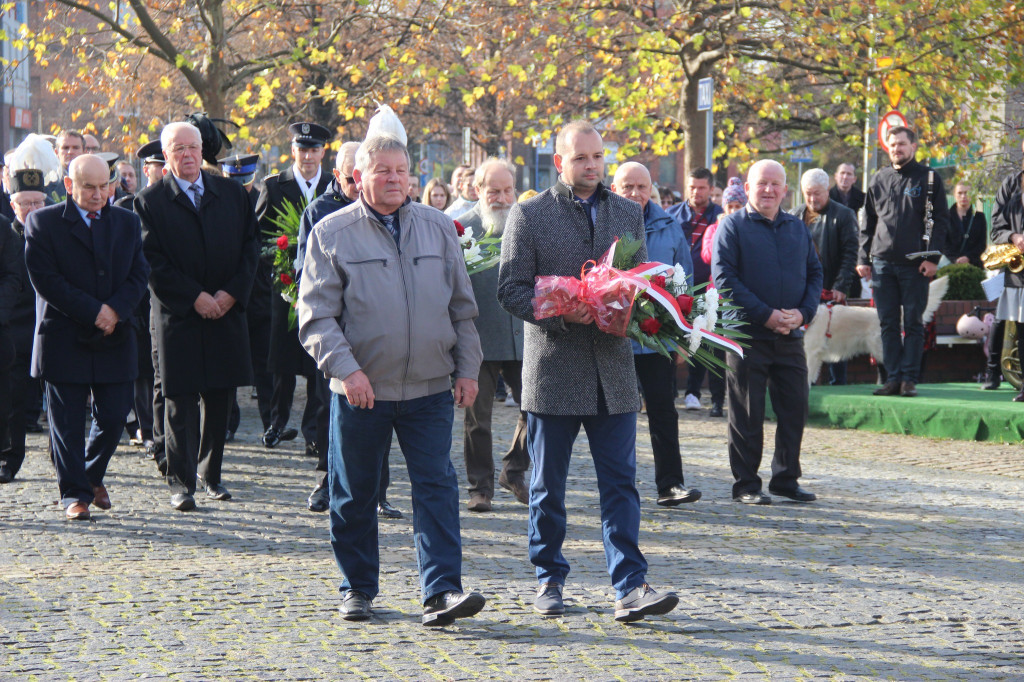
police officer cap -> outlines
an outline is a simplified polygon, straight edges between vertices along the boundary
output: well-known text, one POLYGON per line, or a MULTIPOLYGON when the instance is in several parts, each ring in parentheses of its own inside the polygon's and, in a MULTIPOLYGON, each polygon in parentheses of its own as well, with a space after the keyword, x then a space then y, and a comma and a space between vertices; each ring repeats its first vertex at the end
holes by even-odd
POLYGON ((292 143, 299 147, 316 147, 325 146, 328 141, 333 137, 330 131, 325 127, 314 123, 304 122, 290 124, 289 130, 293 136, 292 143))
POLYGON ((259 159, 259 154, 238 154, 223 158, 218 161, 223 172, 233 179, 237 180, 243 184, 251 182, 257 170, 259 159))
POLYGON ((162 152, 160 140, 153 140, 138 148, 135 153, 136 157, 143 161, 144 164, 155 163, 165 164, 165 159, 162 152))
POLYGON ((94 154, 104 160, 108 165, 110 172, 110 182, 117 180, 119 176, 116 165, 120 158, 120 155, 114 152, 97 152, 94 154))

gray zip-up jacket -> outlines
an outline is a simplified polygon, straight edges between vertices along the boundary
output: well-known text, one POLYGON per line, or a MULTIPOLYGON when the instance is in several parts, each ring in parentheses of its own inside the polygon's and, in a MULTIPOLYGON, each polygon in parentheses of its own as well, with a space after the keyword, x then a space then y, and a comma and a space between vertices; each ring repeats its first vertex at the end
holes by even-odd
POLYGON ((308 240, 298 298, 299 340, 328 377, 333 392, 343 393, 341 380, 360 369, 367 375, 377 400, 408 400, 450 390, 450 376, 477 380, 483 355, 474 321, 478 313, 460 244, 451 218, 424 204, 409 202, 399 209, 400 238, 399 245, 361 199, 317 222, 308 240))

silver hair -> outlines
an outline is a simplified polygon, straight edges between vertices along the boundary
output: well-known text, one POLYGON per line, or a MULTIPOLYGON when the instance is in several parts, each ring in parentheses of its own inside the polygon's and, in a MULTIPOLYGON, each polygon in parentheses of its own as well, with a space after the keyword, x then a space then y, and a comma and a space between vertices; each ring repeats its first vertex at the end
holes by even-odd
POLYGON ((361 143, 354 141, 347 141, 342 144, 338 152, 335 163, 335 168, 340 171, 345 162, 350 160, 354 163, 355 158, 361 143))
POLYGON ((816 167, 805 172, 801 178, 801 187, 811 187, 816 186, 828 190, 830 183, 830 179, 827 173, 822 169, 816 167))
POLYGON ((162 130, 160 137, 161 147, 164 151, 170 148, 172 140, 179 130, 186 129, 191 129, 194 133, 196 141, 202 144, 202 138, 199 129, 191 123, 186 121, 178 121, 167 124, 162 130))
POLYGON ((407 164, 411 164, 411 162, 407 148, 399 139, 391 135, 385 134, 379 134, 365 140, 360 146, 355 155, 355 168, 364 174, 368 169, 372 158, 376 153, 401 150, 404 154, 406 158, 407 164))
POLYGON ((781 172, 783 177, 783 184, 787 183, 786 172, 784 166, 780 163, 772 159, 762 159, 753 164, 748 171, 747 176, 748 180, 756 171, 759 172, 761 168, 766 167, 774 168, 781 172))
POLYGON ((621 177, 631 170, 639 168, 645 172, 648 180, 651 180, 649 169, 644 165, 638 162, 629 161, 624 163, 619 166, 613 178, 613 182, 617 184, 620 181, 621 177))
POLYGON ((503 168, 511 173, 514 183, 516 176, 516 168, 514 164, 506 159, 494 157, 489 157, 476 168, 473 183, 475 187, 479 188, 483 187, 483 183, 489 168, 497 166, 503 168))

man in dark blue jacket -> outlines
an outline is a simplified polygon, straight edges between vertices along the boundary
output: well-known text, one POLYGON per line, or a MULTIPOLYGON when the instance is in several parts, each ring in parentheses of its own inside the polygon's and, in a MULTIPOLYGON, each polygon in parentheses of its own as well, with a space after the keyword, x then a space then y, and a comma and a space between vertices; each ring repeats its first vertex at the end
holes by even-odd
MULTIPOLYGON (((705 168, 697 168, 689 173, 688 188, 689 199, 668 209, 668 214, 681 225, 690 248, 691 258, 694 267, 693 280, 696 286, 710 281, 711 268, 702 258, 703 233, 712 225, 716 223, 723 212, 723 207, 710 201, 713 178, 711 171, 705 168)), ((698 362, 689 366, 684 399, 684 404, 687 410, 700 410, 701 387, 707 374, 712 401, 712 409, 711 416, 721 416, 724 387, 724 379, 712 371, 709 375, 706 367, 698 362)))
MULTIPOLYGON (((678 435, 678 414, 675 407, 675 353, 671 359, 632 341, 635 369, 644 394, 655 466, 655 477, 658 494, 657 503, 662 506, 675 506, 700 500, 701 490, 685 487, 678 435)), ((650 201, 652 182, 648 169, 640 163, 626 162, 618 168, 611 185, 612 191, 639 204, 643 211, 648 259, 674 265, 679 264, 687 274, 688 281, 692 283, 693 265, 689 245, 680 225, 659 206, 650 201)))
POLYGON ((749 205, 722 219, 717 230, 712 266, 713 279, 722 290, 727 290, 738 309, 726 311, 726 317, 747 322, 743 330, 751 336, 743 358, 730 354, 727 359, 730 371, 727 378, 729 401, 728 451, 734 478, 733 499, 744 504, 770 504, 771 498, 761 491, 761 479, 756 475, 762 459, 765 392, 769 391, 778 424, 769 493, 801 502, 813 501, 816 497, 799 486, 800 469, 799 456, 808 398, 807 368, 801 326, 810 322, 816 312, 822 287, 822 270, 809 232, 799 218, 779 210, 787 191, 784 167, 773 160, 762 160, 751 166, 746 183, 749 205))
POLYGON ((32 355, 32 374, 45 380, 51 449, 63 506, 69 519, 89 519, 89 504, 108 510, 111 504, 102 480, 133 403, 133 382, 138 373, 137 348, 131 325, 132 314, 143 296, 150 268, 142 252, 140 220, 132 212, 106 204, 106 190, 109 178, 107 163, 95 155, 81 155, 71 162, 65 182, 69 200, 29 214, 25 230, 27 271, 37 294, 38 319, 32 355), (92 427, 86 443, 83 430, 89 395, 92 399, 92 427))

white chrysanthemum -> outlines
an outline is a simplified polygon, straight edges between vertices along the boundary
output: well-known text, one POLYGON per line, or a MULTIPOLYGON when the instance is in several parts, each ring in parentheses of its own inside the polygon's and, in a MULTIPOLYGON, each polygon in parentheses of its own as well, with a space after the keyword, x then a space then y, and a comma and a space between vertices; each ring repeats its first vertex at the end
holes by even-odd
POLYGON ((705 323, 705 319, 703 315, 699 315, 693 322, 693 328, 690 334, 689 341, 689 349, 691 353, 695 353, 698 349, 700 345, 705 323))
POLYGON ((719 301, 719 296, 717 290, 713 289, 707 289, 704 296, 705 302, 705 317, 706 319, 704 327, 707 331, 713 331, 717 323, 718 315, 717 313, 719 301))
POLYGON ((673 267, 673 271, 671 280, 676 293, 680 293, 686 290, 687 284, 686 273, 682 265, 677 262, 673 267))

